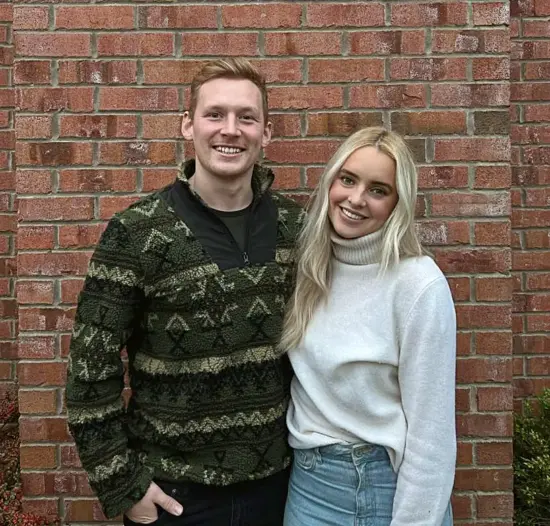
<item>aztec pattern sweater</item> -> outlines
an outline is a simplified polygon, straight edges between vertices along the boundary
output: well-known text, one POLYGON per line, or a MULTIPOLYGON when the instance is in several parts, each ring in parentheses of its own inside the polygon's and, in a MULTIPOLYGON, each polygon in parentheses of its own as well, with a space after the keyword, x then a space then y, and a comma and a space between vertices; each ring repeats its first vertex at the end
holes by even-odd
POLYGON ((70 351, 66 394, 70 428, 89 479, 108 518, 123 513, 143 497, 153 478, 169 481, 192 481, 215 486, 263 478, 284 469, 290 462, 285 421, 291 375, 288 359, 276 349, 285 306, 293 285, 293 247, 305 213, 298 204, 269 190, 273 175, 257 165, 252 176, 255 195, 268 193, 279 210, 275 257, 267 263, 220 270, 195 237, 192 231, 156 191, 111 219, 94 253, 78 305, 70 351), (126 407, 122 398, 125 370, 120 353, 126 347, 132 395, 126 407))

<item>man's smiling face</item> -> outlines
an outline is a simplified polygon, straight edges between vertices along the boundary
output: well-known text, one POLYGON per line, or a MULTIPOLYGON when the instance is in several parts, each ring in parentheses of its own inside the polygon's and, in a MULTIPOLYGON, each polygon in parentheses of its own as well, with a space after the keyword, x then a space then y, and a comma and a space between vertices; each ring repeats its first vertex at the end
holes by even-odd
POLYGON ((187 111, 184 115, 182 126, 183 135, 186 139, 193 140, 196 157, 196 170, 215 178, 234 179, 250 176, 254 164, 258 159, 261 149, 269 143, 271 136, 271 125, 267 122, 262 107, 262 97, 259 88, 251 81, 243 79, 217 78, 204 83, 199 90, 196 108, 192 116, 187 111))

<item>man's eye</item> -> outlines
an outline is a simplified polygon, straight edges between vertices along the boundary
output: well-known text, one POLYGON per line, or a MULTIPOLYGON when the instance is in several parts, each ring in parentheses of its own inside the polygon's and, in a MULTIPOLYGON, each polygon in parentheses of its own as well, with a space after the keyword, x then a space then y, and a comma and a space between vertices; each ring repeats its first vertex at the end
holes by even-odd
POLYGON ((250 115, 243 115, 242 117, 241 115, 241 120, 248 121, 253 121, 255 120, 254 116, 250 115))
POLYGON ((216 119, 221 117, 221 114, 218 112, 209 112, 207 115, 207 117, 211 118, 216 119))

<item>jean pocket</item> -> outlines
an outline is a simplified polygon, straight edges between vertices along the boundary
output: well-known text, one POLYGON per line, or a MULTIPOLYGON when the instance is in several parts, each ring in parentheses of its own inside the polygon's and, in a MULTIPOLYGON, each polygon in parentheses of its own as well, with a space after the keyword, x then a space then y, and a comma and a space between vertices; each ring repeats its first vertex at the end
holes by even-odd
POLYGON ((317 454, 315 450, 311 449, 294 449, 294 462, 301 468, 305 470, 312 470, 315 468, 317 461, 317 454))

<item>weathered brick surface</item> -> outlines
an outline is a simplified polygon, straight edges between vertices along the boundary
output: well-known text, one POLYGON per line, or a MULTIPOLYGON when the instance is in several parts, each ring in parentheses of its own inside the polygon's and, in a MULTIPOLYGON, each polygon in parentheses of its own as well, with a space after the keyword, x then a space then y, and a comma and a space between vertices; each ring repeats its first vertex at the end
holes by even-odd
POLYGON ((89 255, 109 217, 141 195, 167 184, 175 175, 175 166, 192 150, 179 139, 179 116, 186 107, 190 80, 203 61, 219 55, 247 55, 267 73, 276 136, 265 157, 277 174, 277 187, 302 200, 318 180, 323 165, 342 139, 360 126, 384 124, 406 135, 419 164, 421 193, 417 209, 421 235, 448 276, 458 310, 457 418, 459 434, 459 468, 453 502, 457 524, 511 525, 511 471, 512 393, 520 400, 550 386, 548 368, 550 317, 550 246, 548 242, 550 182, 550 41, 548 1, 451 0, 439 2, 376 0, 372 2, 249 0, 141 4, 124 0, 111 3, 18 1, 13 6, 0 3, 0 310, 0 386, 19 379, 22 420, 22 477, 27 509, 59 510, 68 522, 102 523, 103 518, 88 486, 64 423, 63 385, 74 306, 89 255))

